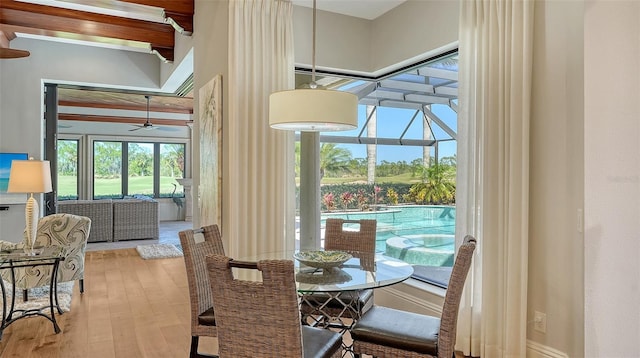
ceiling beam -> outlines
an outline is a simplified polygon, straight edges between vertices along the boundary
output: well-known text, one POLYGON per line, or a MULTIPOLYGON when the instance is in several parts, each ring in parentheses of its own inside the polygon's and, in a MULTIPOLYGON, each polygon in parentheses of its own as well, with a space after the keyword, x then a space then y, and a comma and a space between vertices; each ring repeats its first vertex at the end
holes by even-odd
POLYGON ((380 83, 380 87, 384 89, 386 88, 391 89, 396 89, 406 91, 412 91, 433 94, 434 90, 433 86, 425 83, 412 82, 396 80, 381 80, 380 83))
POLYGON ((43 30, 80 34, 105 38, 110 38, 129 41, 136 41, 149 43, 152 50, 159 54, 167 61, 173 61, 174 35, 174 28, 168 24, 163 24, 146 21, 93 13, 15 1, 16 0, 1 0, 0 5, 0 24, 17 26, 38 31, 43 30))
MULTIPOLYGON (((132 124, 143 124, 146 122, 146 118, 136 117, 108 116, 78 114, 58 114, 58 120, 80 121, 93 122, 121 123, 132 124)), ((150 122, 154 125, 186 126, 192 122, 189 120, 176 120, 156 118, 149 118, 150 122)))
POLYGON ((194 0, 121 0, 124 2, 132 3, 149 6, 159 7, 164 9, 165 18, 173 20, 182 30, 180 32, 186 35, 192 34, 193 30, 194 0))
MULTIPOLYGON (((68 100, 59 100, 58 104, 59 106, 70 107, 95 108, 109 109, 128 110, 146 111, 146 104, 136 104, 114 103, 108 103, 88 102, 68 100)), ((149 112, 171 113, 186 114, 193 114, 193 109, 170 107, 172 106, 149 106, 149 112)))
POLYGON ((454 71, 431 67, 423 67, 418 70, 418 74, 422 76, 433 77, 450 80, 454 81, 458 81, 458 72, 454 71))
POLYGON ((3 48, 9 48, 9 43, 12 39, 11 40, 10 35, 2 31, 0 31, 0 47, 3 48))

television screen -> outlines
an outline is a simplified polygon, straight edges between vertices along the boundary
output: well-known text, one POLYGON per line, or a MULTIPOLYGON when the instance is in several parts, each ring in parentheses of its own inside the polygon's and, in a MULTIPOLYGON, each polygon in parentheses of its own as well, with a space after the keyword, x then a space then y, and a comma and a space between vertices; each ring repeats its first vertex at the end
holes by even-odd
POLYGON ((28 153, 0 153, 0 204, 8 204, 25 203, 27 198, 26 194, 19 194, 7 193, 11 164, 13 160, 28 160, 28 153))

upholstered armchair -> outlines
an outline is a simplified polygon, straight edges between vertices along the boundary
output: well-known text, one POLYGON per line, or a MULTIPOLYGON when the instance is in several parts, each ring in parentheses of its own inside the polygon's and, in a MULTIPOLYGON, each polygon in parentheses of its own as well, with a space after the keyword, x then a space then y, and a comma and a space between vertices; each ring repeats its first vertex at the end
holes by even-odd
MULTIPOLYGON (((86 217, 69 214, 54 214, 41 218, 38 223, 37 232, 34 247, 53 246, 62 246, 64 261, 60 262, 57 278, 57 282, 80 281, 80 292, 84 291, 83 279, 84 275, 84 265, 85 251, 92 221, 86 217)), ((48 266, 38 266, 37 269, 25 267, 15 269, 16 288, 24 289, 25 301, 27 300, 27 289, 48 285, 50 281, 52 267, 48 266)), ((19 243, 0 242, 0 249, 24 249, 26 242, 26 236, 24 241, 19 243)), ((0 274, 5 281, 11 282, 11 270, 1 270, 0 274)))

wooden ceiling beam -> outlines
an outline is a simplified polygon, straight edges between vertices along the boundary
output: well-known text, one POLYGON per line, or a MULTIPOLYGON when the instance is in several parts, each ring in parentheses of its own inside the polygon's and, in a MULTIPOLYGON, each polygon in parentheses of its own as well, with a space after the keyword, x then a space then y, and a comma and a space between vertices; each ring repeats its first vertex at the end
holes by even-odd
POLYGON ((2 31, 0 31, 0 47, 3 48, 9 48, 9 43, 11 39, 8 34, 2 31))
POLYGON ((0 24, 13 25, 33 29, 66 32, 108 38, 149 43, 152 49, 168 61, 173 61, 174 35, 175 31, 171 25, 152 22, 67 9, 14 1, 16 0, 3 0, 0 4, 0 24))
MULTIPOLYGON (((108 103, 86 102, 67 100, 59 100, 58 104, 59 106, 72 107, 95 108, 126 110, 146 111, 146 105, 129 104, 121 103, 108 103)), ((179 108, 167 106, 150 106, 150 112, 173 113, 186 114, 193 114, 193 109, 179 108)))
POLYGON ((121 0, 124 2, 132 3, 140 5, 152 6, 162 8, 164 9, 165 18, 170 18, 183 29, 183 34, 191 34, 193 30, 194 0, 121 0))
MULTIPOLYGON (((110 116, 75 114, 58 114, 58 120, 80 121, 95 122, 120 123, 133 124, 143 124, 146 122, 146 118, 134 117, 110 116)), ((179 126, 187 126, 192 122, 187 120, 178 120, 154 118, 150 118, 150 122, 154 125, 162 126, 160 125, 179 126)))

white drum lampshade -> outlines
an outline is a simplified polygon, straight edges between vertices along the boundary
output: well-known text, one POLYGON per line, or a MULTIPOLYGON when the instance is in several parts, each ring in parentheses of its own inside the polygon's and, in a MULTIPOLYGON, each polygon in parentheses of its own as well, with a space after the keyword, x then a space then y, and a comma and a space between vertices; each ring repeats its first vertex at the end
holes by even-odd
POLYGON ((314 89, 297 89, 271 93, 269 101, 269 123, 272 128, 284 130, 315 131, 339 131, 357 129, 357 122, 358 98, 354 94, 334 90, 314 89))
POLYGON ((44 193, 51 192, 52 188, 50 168, 50 161, 42 161, 30 159, 31 160, 12 160, 8 188, 8 193, 23 193, 30 194, 26 204, 25 213, 27 242, 32 252, 36 236, 37 226, 40 213, 38 204, 32 195, 35 193, 44 193))

